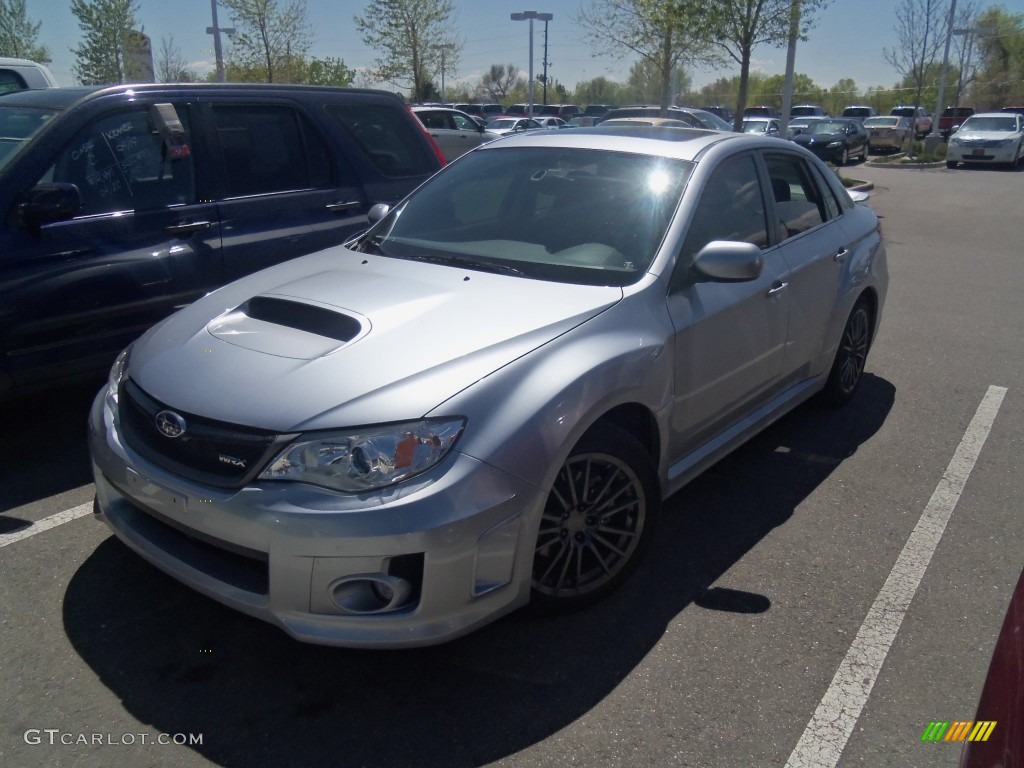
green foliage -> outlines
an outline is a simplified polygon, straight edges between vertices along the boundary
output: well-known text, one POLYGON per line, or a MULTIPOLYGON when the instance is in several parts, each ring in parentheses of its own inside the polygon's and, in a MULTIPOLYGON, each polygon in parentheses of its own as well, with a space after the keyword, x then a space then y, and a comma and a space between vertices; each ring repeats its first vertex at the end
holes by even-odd
POLYGON ((133 31, 138 27, 137 14, 138 6, 134 0, 71 0, 71 13, 76 16, 84 37, 83 41, 72 50, 78 58, 73 70, 81 83, 87 85, 100 85, 134 81, 142 78, 142 68, 132 53, 134 46, 132 40, 133 31))
POLYGON ((279 5, 278 0, 219 0, 230 11, 236 32, 231 38, 227 69, 245 73, 245 77, 257 77, 256 82, 294 82, 296 62, 304 61, 312 39, 304 0, 295 0, 286 6, 279 5))
POLYGON ((362 16, 356 16, 354 20, 365 44, 380 54, 374 65, 374 77, 410 91, 411 101, 426 101, 437 92, 432 80, 440 73, 443 55, 447 71, 457 68, 459 47, 451 37, 450 30, 455 10, 452 0, 372 0, 364 9, 362 16))
POLYGON ((996 6, 988 9, 977 17, 976 28, 992 31, 986 34, 979 34, 974 43, 980 60, 976 81, 973 85, 970 99, 975 107, 982 109, 990 109, 1012 104, 1024 104, 1024 14, 1011 14, 1002 7, 996 6))
MULTIPOLYGON (((345 87, 352 86, 356 78, 356 71, 346 65, 342 59, 331 57, 315 57, 288 56, 278 59, 274 82, 345 87)), ((229 82, 241 82, 260 83, 267 82, 265 67, 260 64, 246 67, 230 61, 225 64, 225 79, 229 82)), ((212 72, 205 78, 209 82, 216 82, 216 73, 212 72)))
POLYGON ((0 56, 30 59, 39 63, 45 64, 51 61, 48 49, 44 46, 39 45, 37 40, 41 22, 34 23, 27 17, 26 0, 0 0, 0 56))
POLYGON ((659 94, 658 99, 645 99, 667 106, 673 99, 673 79, 682 67, 718 62, 713 52, 712 31, 709 21, 714 15, 708 12, 707 4, 698 0, 592 0, 590 9, 581 9, 577 19, 587 38, 594 46, 596 52, 621 58, 634 55, 639 56, 643 66, 658 74, 659 94))

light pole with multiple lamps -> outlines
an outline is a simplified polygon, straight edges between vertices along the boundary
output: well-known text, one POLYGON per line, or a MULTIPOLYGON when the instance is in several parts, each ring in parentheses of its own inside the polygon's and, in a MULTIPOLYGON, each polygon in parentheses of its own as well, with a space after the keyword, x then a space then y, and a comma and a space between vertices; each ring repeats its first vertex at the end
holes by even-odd
POLYGON ((511 14, 511 20, 516 21, 529 21, 529 68, 528 99, 529 103, 528 110, 528 116, 533 117, 534 101, 534 72, 533 68, 534 58, 534 36, 533 23, 535 19, 547 23, 553 19, 553 14, 547 13, 540 13, 536 11, 525 11, 511 14))

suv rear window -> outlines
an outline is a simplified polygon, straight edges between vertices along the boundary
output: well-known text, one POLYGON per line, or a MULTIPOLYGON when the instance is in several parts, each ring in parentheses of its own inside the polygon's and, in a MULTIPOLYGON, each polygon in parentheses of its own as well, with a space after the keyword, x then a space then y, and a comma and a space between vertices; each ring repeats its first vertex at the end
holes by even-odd
POLYGON ((302 117, 289 107, 261 105, 247 106, 214 106, 213 111, 226 169, 228 197, 235 197, 329 186, 331 182, 331 160, 327 150, 302 117))
POLYGON ((429 151, 429 146, 422 137, 416 134, 416 126, 391 107, 369 104, 349 105, 331 104, 326 107, 327 113, 341 125, 345 131, 358 145, 383 175, 390 177, 429 175, 436 171, 436 161, 429 151))

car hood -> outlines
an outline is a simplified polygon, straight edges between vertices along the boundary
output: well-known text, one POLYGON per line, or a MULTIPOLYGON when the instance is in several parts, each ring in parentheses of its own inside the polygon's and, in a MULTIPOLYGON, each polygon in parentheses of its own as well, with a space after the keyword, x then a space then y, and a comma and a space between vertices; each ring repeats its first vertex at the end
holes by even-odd
POLYGON ((227 422, 285 432, 405 420, 420 417, 468 386, 607 309, 623 297, 621 288, 570 285, 357 253, 338 247, 273 267, 228 285, 174 315, 147 333, 132 349, 129 376, 151 396, 176 409, 227 422))

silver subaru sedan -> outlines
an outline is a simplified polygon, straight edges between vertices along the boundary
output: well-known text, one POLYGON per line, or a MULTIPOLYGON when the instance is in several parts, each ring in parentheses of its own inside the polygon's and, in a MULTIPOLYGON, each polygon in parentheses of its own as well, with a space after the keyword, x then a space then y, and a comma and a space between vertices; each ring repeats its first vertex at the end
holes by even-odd
POLYGON ((89 416, 98 514, 129 547, 176 579, 233 608, 275 624, 302 641, 353 647, 413 647, 450 640, 530 602, 573 608, 603 597, 629 577, 656 536, 661 501, 760 430, 814 395, 838 406, 855 395, 879 323, 888 281, 882 230, 872 210, 853 201, 834 174, 808 151, 773 138, 676 128, 600 128, 528 133, 482 146, 439 173, 349 243, 264 270, 214 292, 156 326, 120 355, 89 416))

